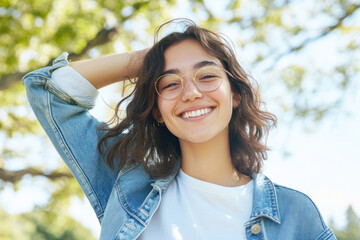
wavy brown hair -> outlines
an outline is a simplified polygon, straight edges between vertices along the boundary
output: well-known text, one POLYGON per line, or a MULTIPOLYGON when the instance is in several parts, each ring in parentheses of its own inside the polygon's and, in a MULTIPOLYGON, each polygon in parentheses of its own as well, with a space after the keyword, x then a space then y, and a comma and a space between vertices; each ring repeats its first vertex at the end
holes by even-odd
MULTIPOLYGON (((157 78, 162 74, 165 62, 164 53, 168 47, 187 39, 192 39, 198 41, 207 53, 219 59, 225 69, 229 72, 228 77, 232 90, 240 99, 239 105, 233 111, 229 126, 229 135, 231 156, 233 165, 239 173, 247 175, 260 172, 263 162, 267 157, 266 153, 268 149, 263 141, 267 136, 269 129, 276 125, 276 116, 259 108, 262 104, 259 94, 251 84, 251 79, 245 72, 238 62, 232 49, 224 37, 209 30, 200 27, 189 20, 184 20, 184 31, 171 33, 155 43, 146 55, 139 71, 133 92, 118 103, 115 110, 116 114, 110 122, 114 127, 102 128, 107 131, 98 144, 99 151, 106 155, 107 164, 114 169, 120 169, 127 164, 137 162, 143 163, 147 172, 153 177, 158 178, 164 177, 170 174, 174 167, 175 163, 181 156, 179 140, 167 129, 165 125, 159 126, 153 116, 153 109, 157 108, 157 95, 154 85, 157 78), (127 103, 126 114, 124 120, 119 117, 120 106, 127 103)), ((170 22, 164 24, 157 29, 157 36, 164 25, 170 22)))

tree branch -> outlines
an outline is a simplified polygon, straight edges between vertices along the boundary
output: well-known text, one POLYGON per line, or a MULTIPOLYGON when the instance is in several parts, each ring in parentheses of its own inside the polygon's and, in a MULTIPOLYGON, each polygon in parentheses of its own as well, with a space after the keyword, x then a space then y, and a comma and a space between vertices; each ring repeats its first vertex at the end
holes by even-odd
POLYGON ((291 47, 288 51, 282 53, 277 56, 276 57, 273 62, 273 65, 268 67, 266 70, 272 69, 277 62, 282 58, 285 56, 298 51, 302 49, 312 42, 324 37, 332 32, 342 25, 343 21, 347 18, 351 16, 356 10, 360 8, 360 4, 353 4, 349 6, 341 17, 337 19, 336 23, 326 28, 318 35, 314 37, 306 39, 303 42, 296 46, 291 47))
MULTIPOLYGON (((107 44, 112 41, 118 32, 121 25, 120 23, 122 23, 132 18, 136 14, 136 10, 134 12, 127 16, 120 19, 118 24, 114 27, 110 28, 105 27, 100 30, 93 39, 89 40, 84 48, 80 53, 69 53, 69 58, 73 60, 79 60, 85 55, 93 48, 98 46, 107 44)), ((21 80, 22 78, 27 72, 14 72, 16 73, 4 74, 0 80, 0 91, 6 89, 10 87, 21 80)), ((146 7, 148 3, 144 2, 145 3, 138 4, 137 9, 139 9, 142 7, 146 7)), ((51 65, 54 59, 51 59, 47 65, 51 65)))
POLYGON ((34 177, 35 176, 42 176, 47 178, 51 180, 56 180, 60 178, 70 178, 74 177, 71 174, 67 173, 59 173, 55 172, 51 173, 48 174, 41 171, 33 168, 29 168, 15 171, 10 171, 3 168, 0 168, 0 179, 4 181, 4 182, 8 182, 15 183, 20 181, 24 176, 28 174, 34 177))
POLYGON ((27 73, 23 72, 14 72, 16 73, 4 74, 3 76, 0 80, 0 91, 11 87, 13 85, 22 79, 22 77, 27 73))
MULTIPOLYGON (((85 46, 80 53, 70 53, 69 56, 70 59, 75 60, 81 59, 84 56, 89 52, 89 50, 97 46, 104 45, 108 43, 113 40, 113 39, 118 32, 119 28, 118 26, 109 29, 103 28, 97 33, 97 34, 94 38, 87 42, 86 46, 85 46)), ((0 91, 6 89, 10 87, 21 80, 22 78, 27 72, 14 72, 16 73, 12 73, 3 75, 0 81, 0 91)), ((47 65, 51 65, 53 60, 52 58, 48 63, 47 65)))
MULTIPOLYGON (((80 59, 85 55, 93 48, 102 45, 104 45, 112 41, 118 32, 119 28, 120 27, 116 26, 109 29, 103 28, 97 33, 96 37, 89 41, 87 43, 80 53, 70 53, 68 57, 72 60, 78 60, 80 59)), ((50 60, 48 64, 49 65, 51 65, 53 60, 50 60)))

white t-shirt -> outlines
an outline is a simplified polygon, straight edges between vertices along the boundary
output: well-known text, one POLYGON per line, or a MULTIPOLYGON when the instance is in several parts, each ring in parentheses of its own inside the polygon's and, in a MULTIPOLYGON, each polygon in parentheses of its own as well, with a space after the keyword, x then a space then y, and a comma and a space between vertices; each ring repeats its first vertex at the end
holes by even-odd
POLYGON ((154 214, 148 226, 138 238, 142 240, 164 239, 169 240, 174 239, 178 240, 197 239, 218 239, 246 239, 245 235, 244 224, 250 217, 252 206, 254 185, 253 180, 246 185, 235 187, 226 187, 202 181, 192 177, 180 170, 179 174, 169 186, 163 196, 163 198, 158 210, 154 214))

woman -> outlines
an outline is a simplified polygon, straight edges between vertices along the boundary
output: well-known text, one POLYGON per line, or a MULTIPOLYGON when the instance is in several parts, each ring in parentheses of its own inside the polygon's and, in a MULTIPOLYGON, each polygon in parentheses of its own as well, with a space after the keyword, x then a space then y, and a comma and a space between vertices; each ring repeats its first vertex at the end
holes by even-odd
POLYGON ((184 32, 173 32, 156 43, 150 49, 72 63, 68 67, 67 54, 63 54, 54 61, 53 65, 28 74, 23 79, 31 106, 43 127, 81 186, 93 207, 102 226, 100 239, 336 239, 331 230, 327 227, 313 202, 305 195, 297 191, 274 184, 260 172, 267 148, 262 141, 276 121, 273 115, 260 109, 260 99, 226 41, 219 35, 187 21, 184 32), (103 125, 89 115, 88 110, 92 108, 99 88, 127 78, 137 78, 135 88, 131 95, 118 104, 112 125, 103 125), (126 116, 121 120, 118 114, 123 101, 129 102, 126 109, 126 116))

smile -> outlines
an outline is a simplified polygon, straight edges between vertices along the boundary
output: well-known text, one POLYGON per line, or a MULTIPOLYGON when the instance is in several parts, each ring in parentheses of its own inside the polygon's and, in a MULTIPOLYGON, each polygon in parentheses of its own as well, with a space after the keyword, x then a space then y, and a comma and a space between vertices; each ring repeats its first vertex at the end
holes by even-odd
POLYGON ((186 112, 182 114, 182 118, 186 119, 191 118, 198 117, 206 114, 210 112, 212 110, 209 108, 202 108, 204 109, 200 109, 192 111, 186 112))

